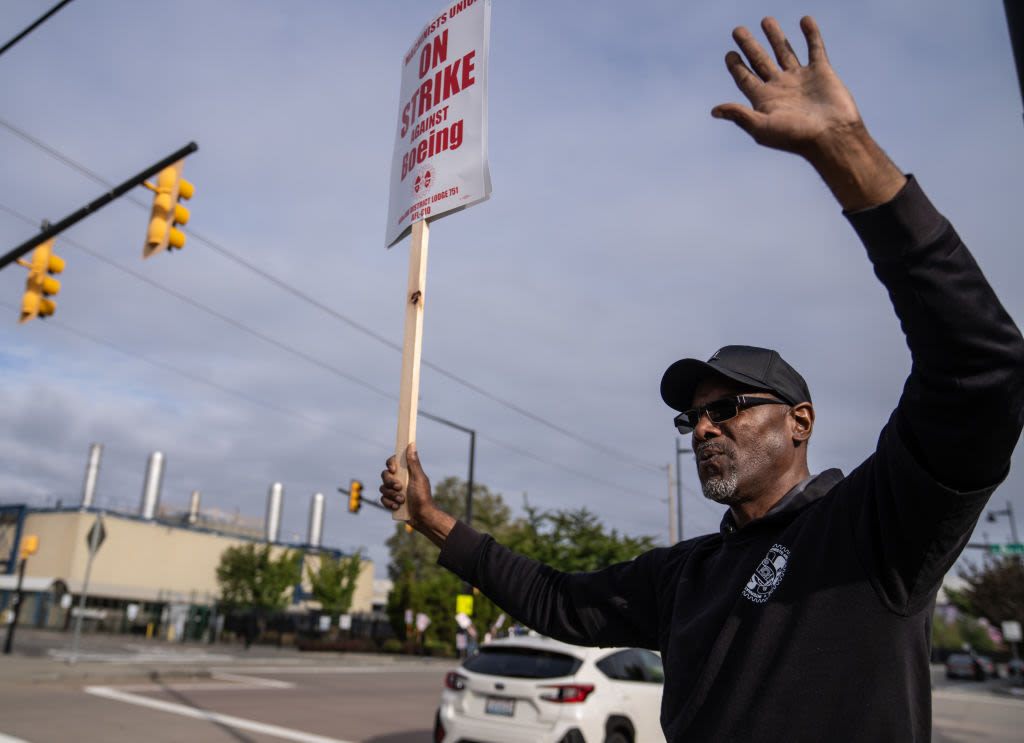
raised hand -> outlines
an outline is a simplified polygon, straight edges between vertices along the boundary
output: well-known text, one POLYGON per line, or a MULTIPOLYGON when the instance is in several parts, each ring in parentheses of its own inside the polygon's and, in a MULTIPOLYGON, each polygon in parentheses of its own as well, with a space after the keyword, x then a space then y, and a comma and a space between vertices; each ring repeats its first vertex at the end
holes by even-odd
POLYGON ((878 205, 894 197, 905 184, 905 177, 869 135, 851 95, 830 65, 819 29, 811 16, 805 16, 800 23, 808 48, 808 63, 802 65, 775 18, 765 18, 761 25, 774 53, 774 60, 744 27, 737 27, 732 34, 747 60, 735 51, 728 52, 725 59, 728 70, 750 104, 726 103, 712 108, 712 116, 733 121, 761 145, 798 154, 804 157, 816 168, 845 209, 856 210, 878 205))
POLYGON ((713 116, 733 121, 751 135, 759 144, 778 149, 813 156, 808 150, 821 140, 844 128, 862 126, 861 118, 853 99, 830 65, 818 27, 809 15, 800 21, 808 45, 808 63, 803 66, 775 18, 764 18, 762 27, 775 55, 774 61, 745 27, 735 28, 732 36, 746 57, 749 66, 735 50, 727 53, 726 64, 737 86, 749 100, 750 106, 733 103, 718 105, 712 111, 713 116))

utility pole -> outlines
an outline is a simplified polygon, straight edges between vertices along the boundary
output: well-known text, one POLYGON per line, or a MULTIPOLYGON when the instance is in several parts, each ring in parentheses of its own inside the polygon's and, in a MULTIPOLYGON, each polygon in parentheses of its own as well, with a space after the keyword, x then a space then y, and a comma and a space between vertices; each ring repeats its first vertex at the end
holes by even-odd
POLYGON ((683 528, 683 519, 681 479, 681 466, 680 455, 684 453, 692 453, 691 449, 681 447, 678 436, 675 443, 676 463, 676 471, 677 475, 676 482, 677 516, 679 541, 683 541, 684 537, 683 528))
POLYGON ((19 564, 18 576, 13 607, 13 616, 9 625, 3 650, 3 654, 10 654, 12 649, 12 645, 15 628, 19 620, 20 611, 23 600, 22 588, 26 563, 26 559, 22 557, 19 564))
POLYGON ((987 521, 994 523, 997 516, 1007 516, 1009 520, 1012 540, 1013 544, 1020 544, 1019 540, 1011 503, 1007 501, 1006 509, 994 510, 989 511, 987 515, 987 521))
POLYGON ((671 462, 665 466, 668 474, 668 492, 669 520, 669 545, 671 546, 679 542, 677 530, 676 503, 675 495, 673 492, 673 470, 671 462))

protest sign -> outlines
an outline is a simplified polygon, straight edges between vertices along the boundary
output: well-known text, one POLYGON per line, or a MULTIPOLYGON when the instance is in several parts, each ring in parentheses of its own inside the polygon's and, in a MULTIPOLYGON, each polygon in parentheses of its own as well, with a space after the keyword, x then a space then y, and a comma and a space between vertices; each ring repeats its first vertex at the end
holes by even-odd
POLYGON ((390 182, 390 195, 385 243, 389 248, 409 233, 413 223, 421 219, 431 220, 489 198, 491 187, 487 156, 487 73, 490 15, 490 0, 460 0, 450 4, 426 25, 402 59, 402 79, 390 182))
MULTIPOLYGON (((391 187, 385 243, 389 247, 410 233, 411 243, 396 447, 397 475, 404 488, 408 481, 407 445, 415 440, 429 221, 488 198, 491 188, 486 149, 487 67, 491 0, 458 0, 448 5, 424 27, 402 60, 402 82, 391 176, 391 187)), ((405 503, 391 514, 396 521, 409 518, 405 503)))

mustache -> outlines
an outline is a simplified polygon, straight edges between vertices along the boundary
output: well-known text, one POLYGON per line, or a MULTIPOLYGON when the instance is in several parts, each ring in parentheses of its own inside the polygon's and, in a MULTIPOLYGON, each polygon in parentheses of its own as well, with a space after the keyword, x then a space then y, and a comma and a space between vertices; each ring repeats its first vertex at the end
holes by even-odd
POLYGON ((700 441, 694 446, 695 458, 699 461, 703 453, 709 449, 716 453, 721 453, 730 456, 734 455, 734 450, 727 442, 715 439, 700 441))

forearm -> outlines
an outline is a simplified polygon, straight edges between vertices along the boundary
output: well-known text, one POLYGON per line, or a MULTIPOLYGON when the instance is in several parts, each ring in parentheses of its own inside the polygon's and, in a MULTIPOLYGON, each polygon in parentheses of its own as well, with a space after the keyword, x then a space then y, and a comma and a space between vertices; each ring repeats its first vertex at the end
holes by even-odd
POLYGON ((443 548, 449 534, 457 522, 455 518, 437 508, 432 508, 428 513, 420 515, 410 525, 433 542, 438 548, 443 548))
POLYGON ((852 212, 877 206, 887 202, 896 196, 906 183, 906 177, 873 139, 862 122, 858 120, 856 124, 830 130, 810 143, 801 153, 819 173, 845 212, 852 212))

